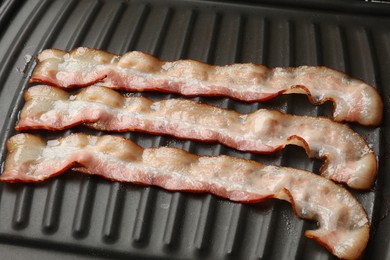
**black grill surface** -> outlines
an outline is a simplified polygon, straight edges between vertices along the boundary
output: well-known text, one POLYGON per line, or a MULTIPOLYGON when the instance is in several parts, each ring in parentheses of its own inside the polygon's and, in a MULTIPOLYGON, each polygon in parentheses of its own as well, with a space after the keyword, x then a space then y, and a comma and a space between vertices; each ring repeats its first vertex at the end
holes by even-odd
MULTIPOLYGON (((389 147, 390 57, 390 4, 359 1, 330 1, 327 5, 322 1, 304 1, 296 5, 288 1, 181 1, 135 0, 125 1, 73 0, 69 1, 51 0, 12 1, 5 0, 0 3, 0 141, 1 163, 6 157, 5 141, 17 132, 13 130, 24 102, 21 93, 30 86, 27 82, 36 63, 34 58, 39 51, 47 48, 72 49, 79 46, 99 48, 118 54, 131 50, 144 51, 165 60, 189 58, 219 65, 241 62, 261 63, 271 67, 281 66, 322 65, 344 71, 377 87, 385 103, 385 118, 381 127, 367 127, 351 124, 352 128, 365 137, 379 157, 379 176, 374 188, 366 192, 351 191, 365 207, 372 225, 371 237, 363 259, 390 259, 390 219, 388 215, 390 207, 389 147)), ((195 194, 165 191, 159 188, 117 183, 69 171, 59 177, 40 184, 0 184, 0 259, 69 259, 114 258, 213 259, 334 259, 327 251, 312 240, 305 238, 304 230, 315 227, 315 223, 298 219, 288 203, 274 200, 248 205, 235 203, 207 194, 195 194)), ((291 146, 271 156, 239 152, 218 144, 177 140, 171 137, 134 133, 123 134, 144 147, 173 146, 202 155, 226 154, 272 164, 306 169, 318 173, 322 162, 308 159, 303 149, 291 146)), ((261 108, 277 109, 289 113, 314 116, 326 116, 331 114, 332 104, 315 107, 302 95, 285 95, 266 102, 249 104, 225 98, 192 98, 198 101, 246 113, 261 108)), ((33 133, 50 138, 81 131, 99 135, 104 133, 77 127, 67 131, 57 132, 35 131, 33 133)), ((155 100, 180 96, 150 92, 142 94, 155 100)))

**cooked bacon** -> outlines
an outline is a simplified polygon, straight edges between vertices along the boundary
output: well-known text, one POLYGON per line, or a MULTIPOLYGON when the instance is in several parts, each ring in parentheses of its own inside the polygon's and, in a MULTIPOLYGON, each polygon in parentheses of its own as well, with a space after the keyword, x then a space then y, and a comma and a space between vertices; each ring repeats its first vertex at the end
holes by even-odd
POLYGON ((73 134, 63 138, 46 141, 36 136, 29 134, 20 134, 12 137, 8 142, 7 146, 9 151, 0 180, 7 182, 39 182, 62 173, 68 169, 75 166, 77 170, 88 174, 99 175, 110 180, 157 186, 173 191, 208 192, 233 201, 248 203, 260 202, 269 198, 275 198, 288 201, 292 204, 295 213, 301 218, 315 220, 319 225, 319 229, 306 231, 306 236, 314 239, 338 257, 354 259, 359 257, 366 246, 369 236, 369 226, 367 216, 363 208, 347 190, 322 177, 302 170, 273 166, 268 166, 252 161, 227 156, 203 157, 188 153, 180 149, 168 147, 144 149, 129 140, 119 137, 106 135, 101 137, 81 134, 73 134))
POLYGON ((38 64, 33 73, 30 82, 38 82, 65 88, 87 86, 96 83, 101 86, 122 89, 130 91, 149 91, 154 90, 181 94, 187 96, 225 96, 244 101, 265 101, 281 94, 288 94, 293 93, 306 94, 313 104, 321 104, 327 101, 334 101, 334 120, 339 121, 359 122, 364 125, 379 125, 382 119, 383 103, 376 89, 360 80, 352 78, 341 72, 325 67, 315 67, 305 66, 293 68, 276 68, 271 70, 264 66, 251 64, 236 64, 225 66, 214 66, 191 60, 181 60, 170 62, 161 61, 149 55, 136 51, 126 53, 122 57, 103 51, 81 47, 69 52, 53 49, 44 50, 38 56, 38 64))
POLYGON ((53 87, 40 85, 29 88, 25 93, 26 103, 21 113, 20 119, 16 127, 17 130, 38 129, 60 130, 80 124, 85 124, 94 129, 106 131, 139 131, 157 134, 167 134, 180 138, 204 141, 216 141, 239 150, 261 153, 272 153, 289 144, 303 146, 310 157, 325 158, 326 162, 321 170, 323 176, 347 184, 351 187, 359 189, 367 189, 371 187, 375 179, 377 170, 377 164, 375 155, 361 136, 354 132, 348 127, 324 118, 316 118, 288 115, 279 112, 262 109, 250 114, 240 114, 233 111, 185 100, 174 99, 155 102, 142 97, 125 97, 113 90, 102 87, 92 86, 84 89, 76 95, 72 95, 60 89, 53 87))

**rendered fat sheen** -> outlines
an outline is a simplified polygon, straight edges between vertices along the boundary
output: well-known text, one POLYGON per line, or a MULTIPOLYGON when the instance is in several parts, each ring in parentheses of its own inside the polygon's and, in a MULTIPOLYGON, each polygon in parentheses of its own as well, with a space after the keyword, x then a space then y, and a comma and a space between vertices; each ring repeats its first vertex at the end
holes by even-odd
POLYGON ((61 130, 80 124, 85 124, 94 129, 106 131, 139 131, 160 134, 167 134, 181 138, 204 141, 217 141, 226 145, 240 150, 261 153, 271 153, 282 148, 288 144, 292 144, 304 147, 310 157, 321 158, 326 158, 325 164, 321 169, 321 174, 325 177, 348 185, 353 188, 362 189, 369 189, 375 180, 377 172, 377 163, 375 155, 362 137, 346 126, 327 119, 288 115, 279 112, 262 109, 249 114, 240 114, 236 112, 187 100, 174 99, 155 102, 142 97, 125 97, 113 90, 104 87, 92 86, 84 89, 77 94, 72 95, 63 90, 53 87, 40 85, 29 88, 25 93, 26 102, 17 125, 16 130, 38 129, 61 130))
POLYGON ((225 96, 244 101, 264 101, 279 95, 294 93, 307 94, 311 102, 315 104, 321 104, 329 100, 334 102, 334 120, 339 121, 346 121, 357 122, 364 125, 379 125, 382 119, 383 109, 383 103, 376 89, 360 80, 354 79, 341 72, 329 68, 304 66, 295 68, 276 68, 271 70, 262 65, 246 64, 236 64, 224 66, 214 66, 191 60, 181 60, 170 62, 161 61, 149 55, 135 51, 119 56, 103 51, 81 47, 69 52, 52 49, 42 51, 38 56, 38 64, 33 73, 30 82, 40 82, 64 88, 86 86, 96 83, 101 86, 124 89, 130 91, 147 91, 154 90, 177 93, 188 96, 225 96))
POLYGON ((306 236, 314 239, 335 255, 342 258, 354 259, 359 257, 366 246, 369 236, 369 226, 367 216, 363 208, 347 190, 322 177, 302 170, 273 166, 268 166, 252 161, 227 156, 201 157, 176 148, 156 148, 144 149, 129 140, 118 137, 107 135, 100 137, 82 134, 73 134, 63 138, 47 141, 30 134, 19 134, 9 139, 7 144, 8 154, 0 180, 7 182, 39 182, 59 174, 72 167, 77 171, 101 176, 110 180, 157 186, 174 191, 207 192, 235 201, 249 203, 259 202, 269 198, 277 198, 292 203, 295 213, 300 217, 317 221, 319 229, 306 231, 306 236))

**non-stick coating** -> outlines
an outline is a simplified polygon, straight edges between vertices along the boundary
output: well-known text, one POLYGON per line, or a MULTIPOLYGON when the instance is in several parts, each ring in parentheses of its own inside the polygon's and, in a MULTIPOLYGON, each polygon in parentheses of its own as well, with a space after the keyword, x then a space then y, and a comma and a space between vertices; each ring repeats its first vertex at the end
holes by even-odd
MULTIPOLYGON (((327 8, 322 4, 308 6, 287 4, 285 0, 273 5, 270 1, 179 1, 136 0, 132 1, 76 0, 71 1, 47 0, 5 1, 0 5, 0 145, 2 163, 6 154, 5 141, 16 133, 14 127, 23 103, 23 91, 30 86, 27 81, 36 63, 34 58, 41 49, 54 48, 69 50, 79 46, 99 48, 118 54, 131 50, 140 50, 165 60, 189 58, 219 65, 241 62, 261 63, 271 67, 281 66, 322 65, 343 71, 377 87, 385 103, 385 118, 381 127, 367 127, 351 124, 352 128, 365 137, 379 157, 379 173, 377 182, 371 191, 353 192, 366 209, 372 225, 371 238, 363 259, 387 259, 390 255, 390 219, 387 215, 390 205, 389 148, 386 142, 389 136, 390 54, 390 10, 385 3, 378 13, 378 4, 365 3, 366 10, 360 12, 355 8, 345 12, 334 3, 327 8)), ((107 258, 226 259, 334 259, 325 249, 304 236, 304 231, 317 225, 297 218, 288 203, 274 200, 248 205, 235 203, 206 194, 173 193, 157 188, 110 182, 97 177, 91 177, 69 171, 64 175, 40 184, 0 184, 0 258, 28 259, 76 259, 107 258)), ((303 149, 291 146, 271 156, 242 153, 218 144, 177 140, 171 137, 132 133, 123 134, 144 147, 161 146, 174 146, 202 155, 226 154, 255 160, 269 164, 289 166, 318 172, 322 162, 308 159, 303 149)), ((254 111, 259 108, 277 109, 288 113, 316 116, 329 116, 333 105, 313 106, 304 95, 285 95, 266 102, 249 104, 225 98, 192 98, 198 101, 236 110, 242 113, 254 111)), ((104 134, 79 127, 61 132, 33 131, 38 135, 50 138, 81 131, 96 134, 104 134)), ((154 100, 180 96, 160 93, 143 93, 154 100)))

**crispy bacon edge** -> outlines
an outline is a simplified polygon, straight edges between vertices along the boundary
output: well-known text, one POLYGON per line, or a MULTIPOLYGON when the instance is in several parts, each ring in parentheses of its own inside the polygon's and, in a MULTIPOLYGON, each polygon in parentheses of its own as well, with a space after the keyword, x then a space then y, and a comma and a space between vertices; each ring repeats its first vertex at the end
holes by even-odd
POLYGON ((162 61, 150 55, 137 51, 129 52, 120 57, 108 52, 84 47, 79 47, 69 52, 54 49, 43 50, 37 57, 38 63, 29 82, 38 82, 64 88, 88 86, 97 83, 103 86, 132 91, 160 91, 180 94, 187 96, 227 96, 238 100, 251 102, 268 100, 282 94, 298 93, 307 95, 312 104, 319 105, 331 100, 334 104, 333 116, 336 121, 357 122, 364 125, 380 125, 383 115, 383 102, 376 89, 360 80, 352 78, 342 72, 325 67, 304 66, 293 68, 278 68, 270 69, 262 65, 248 64, 235 64, 223 66, 215 66, 192 60, 181 60, 170 62, 162 61), (69 59, 79 64, 79 69, 73 70, 75 66, 71 65, 73 72, 63 65, 69 59), (241 89, 236 86, 247 86, 241 89))
POLYGON ((257 203, 272 197, 290 202, 296 215, 305 219, 317 220, 319 229, 305 231, 306 236, 315 240, 338 257, 346 259, 357 259, 365 249, 369 238, 369 222, 364 209, 358 201, 345 189, 322 177, 306 171, 284 167, 268 166, 253 161, 226 156, 198 156, 176 148, 154 148, 144 149, 131 141, 118 136, 94 136, 82 134, 73 134, 63 138, 46 140, 30 134, 19 134, 10 138, 7 143, 8 154, 0 181, 7 182, 40 182, 60 174, 73 167, 77 171, 93 175, 97 175, 113 181, 129 182, 137 184, 158 186, 171 191, 206 192, 234 201, 246 203, 257 203))
POLYGON ((154 102, 143 97, 125 97, 113 90, 102 87, 92 86, 81 90, 78 94, 72 95, 63 90, 49 86, 40 85, 29 88, 24 94, 26 103, 22 110, 16 129, 20 131, 34 129, 63 130, 82 124, 97 130, 122 132, 133 131, 171 135, 179 138, 210 142, 218 142, 239 150, 267 154, 273 153, 289 144, 296 145, 304 148, 310 157, 326 159, 320 171, 323 176, 338 182, 345 183, 349 186, 356 189, 369 189, 374 183, 377 173, 377 160, 375 154, 363 138, 348 127, 325 118, 316 118, 284 114, 280 112, 262 109, 244 116, 233 111, 198 103, 193 101, 174 99, 154 102), (78 101, 87 103, 86 105, 72 109, 66 106, 78 101), (194 123, 201 128, 186 128, 185 124, 194 123), (201 117, 197 120, 195 111, 200 111, 201 117), (60 106, 63 110, 56 108, 56 102, 62 102, 60 106), (204 123, 208 119, 214 119, 215 123, 204 123), (179 114, 181 126, 176 117, 175 113, 179 114), (122 111, 122 115, 115 114, 115 110, 122 111), (216 129, 210 126, 224 125, 216 129), (322 140, 323 146, 315 145, 322 140))

